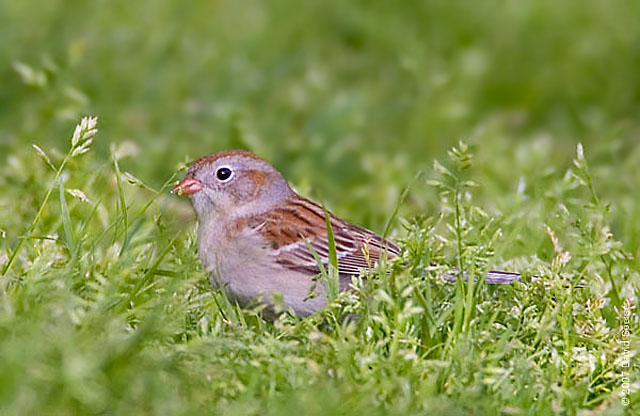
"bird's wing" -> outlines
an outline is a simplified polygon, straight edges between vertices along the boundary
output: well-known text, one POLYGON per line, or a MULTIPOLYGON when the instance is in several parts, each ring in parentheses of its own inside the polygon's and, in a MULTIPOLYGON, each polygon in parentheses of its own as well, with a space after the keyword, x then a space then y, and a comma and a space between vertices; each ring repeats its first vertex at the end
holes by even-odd
MULTIPOLYGON (((255 229, 263 238, 273 251, 277 263, 288 269, 314 274, 320 273, 315 254, 324 266, 329 265, 329 241, 324 209, 308 199, 297 197, 265 213, 252 218, 249 222, 249 226, 255 229)), ((361 269, 372 269, 383 257, 390 258, 398 256, 400 252, 399 248, 393 243, 368 230, 346 222, 330 214, 331 223, 338 262, 338 271, 342 281, 347 285, 352 276, 359 276, 361 269)))
MULTIPOLYGON (((310 200, 298 196, 275 208, 266 213, 255 216, 248 221, 248 225, 260 234, 273 253, 276 262, 286 269, 300 271, 314 275, 321 272, 315 254, 325 268, 329 263, 329 241, 324 209, 310 200)), ((329 214, 334 238, 341 288, 347 288, 352 276, 358 276, 362 270, 374 268, 383 257, 389 259, 399 256, 400 250, 397 245, 364 228, 349 223, 329 214)), ((489 284, 509 284, 520 279, 520 274, 516 273, 491 270, 485 276, 485 282, 489 284)), ((453 271, 442 275, 445 281, 456 282, 458 273, 453 271)), ((466 272, 463 279, 467 279, 466 272)))

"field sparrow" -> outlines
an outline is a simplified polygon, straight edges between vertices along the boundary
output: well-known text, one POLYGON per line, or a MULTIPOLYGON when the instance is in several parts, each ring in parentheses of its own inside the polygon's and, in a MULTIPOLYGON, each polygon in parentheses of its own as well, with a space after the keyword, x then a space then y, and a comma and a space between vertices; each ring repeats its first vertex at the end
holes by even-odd
MULTIPOLYGON (((229 294, 243 305, 256 298, 269 305, 274 294, 280 292, 284 306, 303 316, 310 315, 327 304, 324 285, 318 284, 315 289, 316 296, 310 297, 310 290, 319 271, 318 263, 307 245, 312 247, 321 262, 327 265, 329 261, 329 242, 324 209, 316 203, 297 194, 288 184, 279 172, 263 159, 247 151, 226 151, 200 158, 191 164, 185 178, 172 189, 175 194, 189 194, 198 219, 198 251, 203 267, 210 275, 210 281, 215 287, 223 286, 229 294)), ((337 253, 340 291, 348 289, 352 276, 358 276, 362 270, 374 267, 383 257, 394 258, 401 253, 397 245, 364 228, 354 225, 330 214, 330 218, 337 253)), ((489 283, 508 283, 519 278, 519 274, 503 272, 489 272, 484 280, 489 283)), ((455 276, 449 275, 444 277, 455 280, 455 276)))

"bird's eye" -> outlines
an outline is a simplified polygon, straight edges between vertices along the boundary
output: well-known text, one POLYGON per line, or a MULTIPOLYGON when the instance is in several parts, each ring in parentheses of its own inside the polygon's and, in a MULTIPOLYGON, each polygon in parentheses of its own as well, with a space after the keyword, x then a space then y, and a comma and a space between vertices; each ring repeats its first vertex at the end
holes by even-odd
POLYGON ((216 178, 219 180, 223 182, 227 181, 231 178, 233 174, 232 170, 227 167, 220 167, 216 172, 216 178))

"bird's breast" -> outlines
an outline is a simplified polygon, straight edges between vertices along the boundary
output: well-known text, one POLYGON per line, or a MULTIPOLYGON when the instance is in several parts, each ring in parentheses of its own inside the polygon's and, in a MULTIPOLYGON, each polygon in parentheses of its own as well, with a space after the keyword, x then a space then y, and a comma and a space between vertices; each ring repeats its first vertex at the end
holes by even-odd
POLYGON ((210 226, 200 226, 199 231, 199 253, 203 267, 210 275, 210 280, 214 286, 222 286, 243 305, 258 297, 268 304, 275 293, 281 294, 285 307, 291 307, 302 315, 308 315, 323 306, 326 302, 323 285, 318 285, 316 296, 309 296, 314 276, 283 268, 276 260, 273 250, 254 228, 246 228, 237 232, 221 224, 217 224, 210 226))

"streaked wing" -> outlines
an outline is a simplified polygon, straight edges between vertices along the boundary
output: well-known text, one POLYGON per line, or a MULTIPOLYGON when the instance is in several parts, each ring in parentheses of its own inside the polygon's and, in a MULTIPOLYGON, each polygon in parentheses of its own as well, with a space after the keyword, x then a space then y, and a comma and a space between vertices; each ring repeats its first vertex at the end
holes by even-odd
MULTIPOLYGON (((315 275, 320 272, 315 256, 308 248, 309 245, 326 268, 329 262, 329 242, 324 211, 322 207, 307 199, 298 196, 266 213, 258 215, 248 220, 248 225, 259 233, 273 250, 276 262, 286 268, 315 275)), ((348 286, 352 276, 358 276, 363 269, 372 269, 383 257, 394 258, 401 253, 397 245, 364 228, 349 223, 330 214, 336 249, 341 288, 348 286)), ((485 276, 485 282, 489 284, 508 284, 520 279, 520 274, 516 273, 491 270, 485 276)), ((445 280, 452 282, 457 280, 456 270, 442 275, 445 280)), ((468 279, 465 272, 464 280, 468 279)))
MULTIPOLYGON (((312 248, 324 266, 329 264, 329 242, 324 211, 322 207, 305 198, 297 197, 265 213, 250 219, 249 226, 257 230, 274 250, 276 262, 289 269, 315 274, 320 272, 316 259, 306 244, 312 248)), ((358 276, 361 270, 373 268, 383 257, 392 258, 398 256, 400 251, 395 244, 366 229, 353 225, 330 214, 340 277, 347 285, 351 276, 358 276)))

